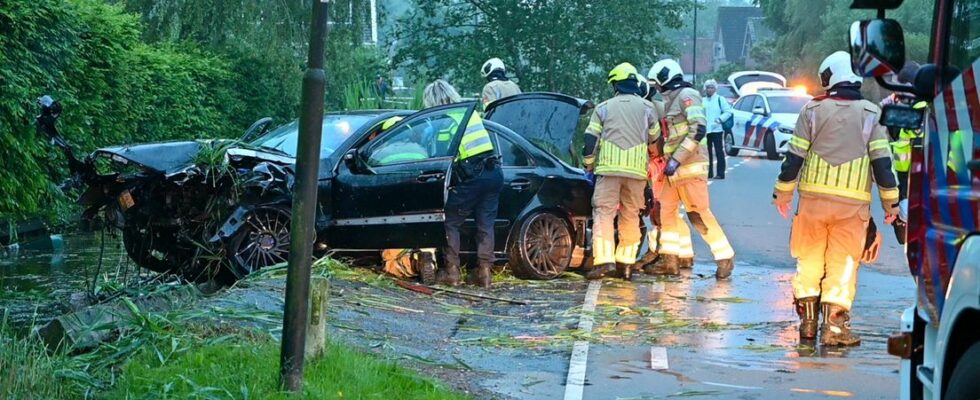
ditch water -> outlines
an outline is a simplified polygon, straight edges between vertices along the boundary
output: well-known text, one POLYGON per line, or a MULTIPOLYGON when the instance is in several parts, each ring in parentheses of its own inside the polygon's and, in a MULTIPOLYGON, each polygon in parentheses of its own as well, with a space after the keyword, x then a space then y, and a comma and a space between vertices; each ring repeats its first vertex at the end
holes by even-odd
POLYGON ((93 277, 98 274, 102 279, 124 277, 128 273, 135 277, 136 270, 123 249, 121 240, 106 234, 103 248, 100 233, 78 233, 63 236, 64 245, 61 251, 32 251, 22 250, 0 255, 0 321, 6 315, 7 324, 19 330, 42 324, 69 308, 72 301, 85 299, 85 293, 91 293, 93 277), (100 252, 104 258, 99 272, 99 267, 100 252))

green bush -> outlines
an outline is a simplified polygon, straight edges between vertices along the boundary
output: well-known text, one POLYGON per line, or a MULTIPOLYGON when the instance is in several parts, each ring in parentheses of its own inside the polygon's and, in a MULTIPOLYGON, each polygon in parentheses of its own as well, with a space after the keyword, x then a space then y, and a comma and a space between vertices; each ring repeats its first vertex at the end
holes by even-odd
POLYGON ((140 18, 102 0, 14 0, 0 3, 0 170, 0 220, 43 214, 53 218, 52 210, 64 210, 65 199, 52 183, 61 181, 66 175, 66 164, 60 154, 34 133, 35 98, 49 93, 64 104, 65 112, 59 127, 79 155, 98 147, 115 144, 200 137, 236 137, 256 116, 248 111, 257 101, 255 94, 239 92, 236 84, 241 78, 235 71, 233 62, 246 63, 248 58, 232 60, 216 56, 193 45, 168 43, 146 44, 142 40, 140 18))

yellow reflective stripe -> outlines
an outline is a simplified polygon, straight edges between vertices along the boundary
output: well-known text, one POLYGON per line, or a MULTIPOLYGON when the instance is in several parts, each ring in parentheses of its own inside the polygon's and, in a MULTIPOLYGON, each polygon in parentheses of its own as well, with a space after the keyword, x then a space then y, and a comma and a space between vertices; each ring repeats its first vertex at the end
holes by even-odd
POLYGON ((834 187, 825 185, 804 182, 799 184, 799 190, 802 192, 806 192, 831 195, 871 202, 872 195, 866 191, 859 191, 834 187))
POLYGON ((706 177, 707 175, 709 163, 707 162, 692 162, 694 163, 685 164, 678 168, 674 176, 679 179, 684 178, 704 176, 706 177))
POLYGON ((785 182, 777 180, 775 186, 775 190, 783 192, 792 192, 796 188, 797 182, 785 182))
POLYGON ((463 160, 473 156, 491 151, 493 151, 493 146, 488 131, 484 128, 481 118, 475 113, 473 113, 468 123, 459 147, 459 159, 463 160))
POLYGON ((596 174, 623 173, 640 177, 645 178, 647 174, 647 168, 649 160, 646 143, 639 144, 628 149, 623 149, 611 142, 601 141, 599 147, 597 164, 596 169, 596 174))
POLYGON ((870 142, 869 143, 869 150, 873 151, 876 150, 885 149, 889 148, 889 144, 887 139, 877 139, 879 140, 874 140, 870 142))
POLYGON ((683 140, 681 144, 681 147, 687 151, 692 153, 699 147, 700 143, 689 137, 683 140))
POLYGON ((899 198, 899 190, 896 188, 879 188, 879 194, 882 200, 893 200, 897 201, 899 198))
POLYGON ((790 139, 790 144, 798 147, 804 150, 808 150, 810 148, 811 142, 801 137, 793 135, 790 139))
POLYGON ((598 133, 602 131, 603 127, 601 123, 602 122, 591 122, 588 126, 587 130, 591 132, 593 132, 598 133))

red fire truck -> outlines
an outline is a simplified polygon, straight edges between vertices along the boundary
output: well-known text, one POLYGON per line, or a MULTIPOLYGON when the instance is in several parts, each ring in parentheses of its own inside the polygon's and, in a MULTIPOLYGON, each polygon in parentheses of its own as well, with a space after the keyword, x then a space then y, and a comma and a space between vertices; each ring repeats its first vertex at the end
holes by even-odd
POLYGON ((913 142, 907 210, 906 254, 910 271, 916 281, 916 303, 903 313, 900 332, 889 338, 889 352, 902 358, 900 374, 902 379, 901 399, 980 399, 980 227, 980 110, 980 0, 935 0, 929 59, 915 74, 911 82, 900 84, 888 78, 905 65, 905 49, 902 28, 898 22, 885 18, 886 11, 901 6, 902 0, 854 0, 851 8, 878 9, 878 18, 855 22, 851 28, 851 53, 855 72, 867 77, 875 77, 882 86, 893 91, 909 93, 928 104, 926 111, 908 106, 886 106, 882 113, 882 123, 896 128, 921 129, 922 137, 913 142))

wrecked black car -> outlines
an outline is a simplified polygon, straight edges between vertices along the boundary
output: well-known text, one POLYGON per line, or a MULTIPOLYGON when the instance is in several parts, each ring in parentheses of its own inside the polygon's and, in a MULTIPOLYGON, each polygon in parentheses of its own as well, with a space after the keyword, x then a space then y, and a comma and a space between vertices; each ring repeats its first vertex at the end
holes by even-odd
MULTIPOLYGON (((79 160, 54 126, 61 106, 45 96, 37 128, 65 151, 72 174, 87 187, 79 199, 87 219, 101 218, 121 231, 128 255, 140 266, 155 271, 176 273, 191 281, 223 276, 234 279, 288 259, 291 198, 298 131, 297 121, 266 132, 271 120, 259 120, 238 141, 208 140, 158 143, 102 148, 79 160)), ((437 146, 434 133, 453 123, 450 114, 475 112, 475 101, 426 109, 415 113, 401 110, 375 110, 325 114, 319 172, 316 251, 372 251, 385 248, 424 248, 444 246, 443 209, 452 177, 451 165, 464 127, 459 125, 450 146, 437 146), (407 148, 428 156, 409 160, 389 156, 407 148), (396 115, 405 118, 382 132, 381 123, 396 115)), ((485 123, 502 158, 505 180, 496 227, 496 250, 499 262, 508 262, 515 274, 532 279, 552 279, 583 258, 591 209, 592 185, 583 172, 562 160, 571 159, 573 140, 582 114, 592 107, 590 102, 555 93, 530 93, 499 100, 486 108, 485 123)), ((464 229, 464 253, 474 251, 472 220, 464 229)))

